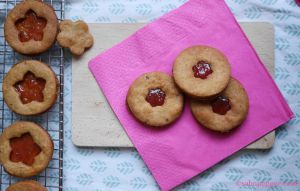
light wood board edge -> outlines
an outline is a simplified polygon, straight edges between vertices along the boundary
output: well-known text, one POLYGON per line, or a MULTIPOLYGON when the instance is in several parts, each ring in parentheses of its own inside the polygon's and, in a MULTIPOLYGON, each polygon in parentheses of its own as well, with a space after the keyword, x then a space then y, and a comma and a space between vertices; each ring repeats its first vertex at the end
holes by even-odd
MULTIPOLYGON (((127 136, 123 129, 119 129, 120 132, 113 132, 115 139, 122 139, 116 141, 112 140, 104 142, 103 141, 101 145, 97 144, 98 145, 93 144, 93 139, 89 140, 89 139, 85 137, 86 140, 80 139, 80 138, 89 127, 85 122, 80 120, 77 118, 81 114, 75 116, 72 112, 72 138, 73 142, 76 146, 103 147, 133 147, 133 145, 127 136), (80 123, 79 125, 83 131, 77 130, 73 122, 80 123), (75 135, 74 132, 78 132, 75 135)), ((139 23, 141 24, 90 24, 90 28, 93 29, 94 25, 98 26, 100 25, 104 28, 111 28, 125 32, 127 31, 127 34, 119 33, 114 34, 117 41, 113 41, 108 44, 102 45, 100 49, 97 49, 97 53, 101 52, 110 47, 114 44, 118 43, 120 39, 124 39, 128 36, 135 30, 137 30, 145 25, 144 23, 139 23), (124 30, 130 26, 131 30, 124 30)), ((265 53, 263 47, 264 47, 263 43, 271 43, 269 42, 264 42, 269 39, 262 38, 253 45, 259 53, 263 52, 265 59, 262 60, 266 65, 271 74, 274 74, 274 51, 271 53, 265 53), (270 55, 267 58, 266 55, 270 55)), ((275 139, 275 135, 274 131, 246 147, 248 149, 266 149, 271 148, 273 144, 275 139)), ((253 27, 253 23, 240 23, 243 29, 248 28, 245 31, 251 42, 251 36, 256 36, 256 38, 265 35, 261 35, 262 30, 256 30, 256 27, 253 27)), ((272 50, 274 50, 274 32, 273 25, 269 23, 262 22, 258 23, 255 23, 255 26, 260 27, 264 26, 267 30, 262 31, 270 35, 269 37, 273 39, 272 42, 272 50)), ((87 68, 87 61, 96 55, 89 55, 89 51, 79 59, 77 58, 73 58, 73 63, 72 72, 76 70, 79 63, 80 62, 86 62, 80 64, 85 64, 87 68)), ((77 92, 77 86, 76 84, 80 83, 77 79, 73 79, 72 88, 72 98, 77 92)), ((96 101, 92 102, 97 106, 105 103, 96 101)), ((113 111, 109 108, 105 108, 107 113, 111 113, 113 111)), ((92 132, 96 134, 101 134, 101 130, 92 132)), ((98 86, 93 90, 101 92, 98 86)), ((83 104, 87 100, 82 99, 83 102, 78 104, 83 104)), ((89 74, 88 78, 91 78, 93 75, 89 74)), ((84 98, 89 99, 87 94, 84 98)), ((108 135, 101 135, 109 137, 109 133, 108 135)), ((113 119, 117 121, 117 118, 113 119)))

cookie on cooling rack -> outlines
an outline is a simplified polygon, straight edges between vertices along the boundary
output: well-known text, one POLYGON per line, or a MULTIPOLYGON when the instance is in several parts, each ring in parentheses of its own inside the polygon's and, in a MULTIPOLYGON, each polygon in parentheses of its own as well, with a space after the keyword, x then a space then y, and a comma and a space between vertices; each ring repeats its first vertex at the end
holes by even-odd
POLYGON ((10 109, 15 112, 22 115, 36 115, 44 112, 51 108, 54 104, 57 98, 59 90, 59 84, 55 74, 51 68, 47 65, 41 62, 33 60, 27 60, 16 64, 11 68, 4 78, 2 87, 4 100, 10 109))
POLYGON ((39 183, 37 181, 29 180, 27 181, 23 181, 15 183, 9 186, 6 190, 7 191, 47 191, 47 189, 39 183))
POLYGON ((166 74, 161 72, 150 72, 142 75, 133 82, 129 89, 127 96, 127 103, 130 110, 135 117, 141 122, 147 125, 158 127, 167 125, 171 123, 177 119, 181 115, 183 108, 184 104, 184 100, 183 96, 181 92, 176 86, 174 82, 173 78, 166 74))
POLYGON ((53 143, 50 136, 43 128, 36 124, 31 122, 21 121, 17 122, 6 128, 0 136, 0 162, 4 168, 10 175, 18 177, 25 178, 37 175, 47 167, 52 157, 53 153, 53 143))
POLYGON ((182 51, 176 59, 173 66, 173 73, 175 81, 179 88, 191 97, 198 99, 205 99, 210 98, 217 95, 225 89, 229 82, 231 73, 231 68, 229 63, 225 55, 218 50, 214 48, 206 46, 193 46, 182 51))
POLYGON ((220 95, 213 99, 204 101, 194 100, 191 101, 191 109, 193 114, 195 118, 200 124, 209 129, 220 132, 227 132, 243 123, 247 116, 248 112, 249 105, 248 96, 246 91, 238 80, 231 78, 231 79, 227 87, 220 95))
POLYGON ((49 49, 56 40, 56 38, 58 31, 58 22, 56 14, 51 6, 41 1, 33 0, 26 0, 16 5, 9 13, 6 19, 4 26, 4 30, 5 38, 10 46, 16 51, 22 54, 38 54, 45 51, 49 49))

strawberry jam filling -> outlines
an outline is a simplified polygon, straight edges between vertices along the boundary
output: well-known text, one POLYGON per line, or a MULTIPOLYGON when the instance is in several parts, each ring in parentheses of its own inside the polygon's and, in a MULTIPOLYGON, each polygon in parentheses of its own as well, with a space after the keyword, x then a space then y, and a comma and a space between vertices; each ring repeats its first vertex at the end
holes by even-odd
POLYGON ((211 65, 205 61, 199 61, 197 64, 192 67, 192 69, 194 73, 194 77, 197 78, 206 79, 208 75, 209 75, 214 72, 213 71, 211 68, 211 65))
POLYGON ((156 88, 154 89, 150 89, 146 98, 146 100, 152 107, 161 106, 164 104, 166 94, 165 96, 165 94, 160 88, 156 88))
POLYGON ((17 137, 10 139, 10 145, 12 149, 11 153, 10 154, 10 160, 13 162, 21 162, 27 165, 31 166, 34 162, 36 156, 41 152, 41 148, 35 143, 30 133, 25 133, 27 134, 23 134, 21 137, 17 137))
POLYGON ((32 39, 36 41, 40 41, 43 40, 43 30, 46 26, 47 22, 46 19, 39 17, 36 14, 33 10, 29 10, 25 15, 25 18, 20 19, 16 21, 15 25, 17 29, 19 32, 19 40, 22 42, 26 42, 32 39))
POLYGON ((32 101, 43 102, 44 98, 43 91, 45 87, 46 82, 44 79, 40 78, 36 78, 34 74, 30 72, 27 72, 24 76, 23 80, 18 82, 14 85, 14 87, 17 93, 18 93, 23 104, 26 104, 32 102, 32 101))
POLYGON ((214 99, 211 103, 212 108, 213 112, 221 115, 225 115, 231 108, 230 101, 226 96, 218 96, 218 97, 214 99))

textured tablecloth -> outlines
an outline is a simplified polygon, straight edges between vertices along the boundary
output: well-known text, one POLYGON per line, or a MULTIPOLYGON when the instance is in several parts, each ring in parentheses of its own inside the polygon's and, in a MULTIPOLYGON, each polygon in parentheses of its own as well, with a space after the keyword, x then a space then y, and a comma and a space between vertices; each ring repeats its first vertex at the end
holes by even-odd
MULTIPOLYGON (((276 82, 297 117, 286 125, 278 129, 276 133, 276 141, 274 146, 271 150, 261 151, 241 151, 178 188, 178 190, 194 191, 199 190, 225 191, 238 190, 300 191, 300 83, 300 8, 291 0, 225 0, 239 21, 266 21, 271 22, 275 25, 276 41, 276 82)), ((65 96, 65 137, 64 160, 64 174, 65 178, 64 185, 66 191, 89 190, 87 191, 128 190, 159 190, 149 171, 137 153, 134 149, 120 149, 116 148, 98 149, 84 149, 73 146, 71 139, 71 71, 70 56, 68 56, 66 65, 65 96)), ((113 22, 144 22, 151 21, 156 18, 183 4, 187 0, 97 0, 73 0, 66 3, 66 18, 75 20, 80 19, 90 22, 108 23, 113 22)))

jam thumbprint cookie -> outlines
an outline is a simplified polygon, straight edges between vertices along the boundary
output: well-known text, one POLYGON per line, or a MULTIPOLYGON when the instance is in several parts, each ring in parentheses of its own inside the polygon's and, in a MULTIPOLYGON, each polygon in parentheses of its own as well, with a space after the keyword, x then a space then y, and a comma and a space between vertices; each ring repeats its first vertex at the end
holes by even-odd
POLYGON ((127 96, 127 103, 130 110, 135 117, 141 122, 147 125, 156 127, 168 125, 174 121, 179 117, 182 112, 184 104, 184 99, 182 94, 175 84, 173 78, 168 75, 164 73, 158 72, 153 72, 144 74, 135 80, 129 89, 127 96))
POLYGON ((6 190, 7 191, 47 191, 47 189, 39 183, 35 181, 29 180, 28 181, 24 181, 16 183, 13 184, 9 186, 6 190))
POLYGON ((52 7, 40 1, 34 0, 26 0, 16 5, 9 13, 7 17, 5 22, 4 27, 5 38, 10 46, 16 51, 22 54, 38 54, 45 51, 49 49, 55 41, 58 31, 58 22, 57 17, 52 7))
POLYGON ((222 132, 227 132, 243 123, 248 113, 249 103, 247 94, 241 83, 232 77, 229 84, 225 90, 218 96, 210 100, 204 101, 191 100, 191 109, 193 114, 197 121, 205 127, 212 130, 222 132))
POLYGON ((20 121, 13 124, 4 130, 0 137, 0 162, 3 166, 6 171, 11 175, 18 177, 25 178, 37 175, 46 168, 53 155, 53 143, 49 135, 43 128, 36 124, 31 122, 20 121))
POLYGON ((175 81, 181 90, 191 97, 198 99, 203 99, 210 98, 217 95, 226 88, 230 79, 231 71, 230 65, 226 57, 218 50, 214 48, 206 46, 196 46, 185 49, 182 53, 177 57, 173 66, 173 73, 175 81))
POLYGON ((55 102, 57 98, 59 86, 58 81, 55 74, 51 68, 47 65, 41 62, 33 60, 27 60, 14 65, 9 71, 5 77, 3 81, 3 94, 4 100, 10 109, 15 112, 22 115, 34 115, 42 113, 48 110, 55 102))

